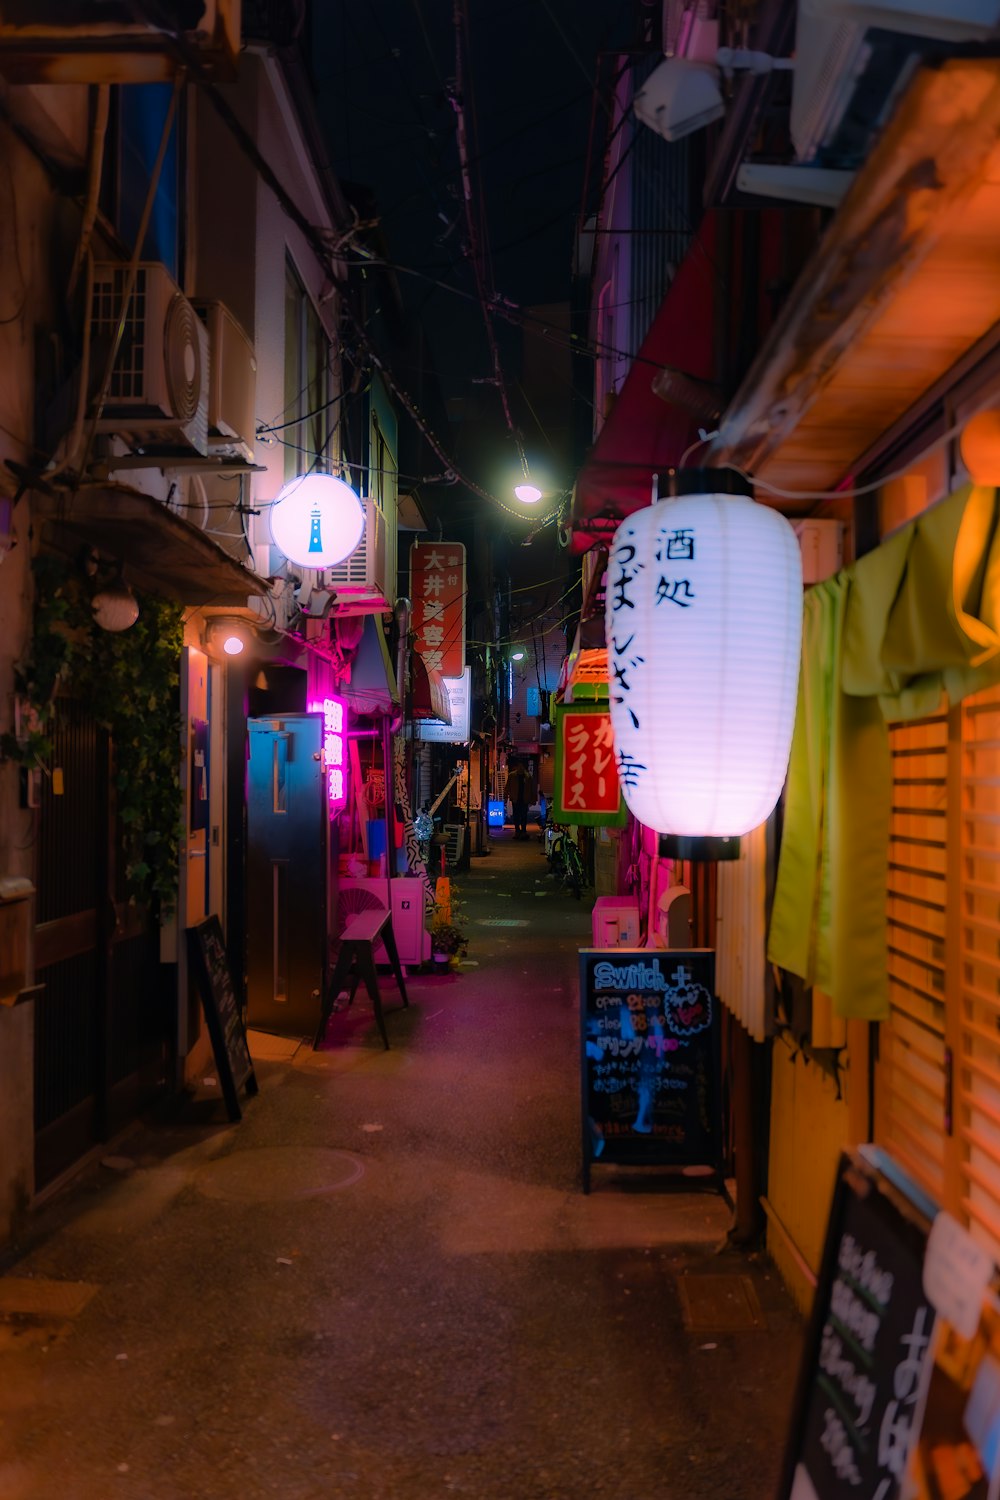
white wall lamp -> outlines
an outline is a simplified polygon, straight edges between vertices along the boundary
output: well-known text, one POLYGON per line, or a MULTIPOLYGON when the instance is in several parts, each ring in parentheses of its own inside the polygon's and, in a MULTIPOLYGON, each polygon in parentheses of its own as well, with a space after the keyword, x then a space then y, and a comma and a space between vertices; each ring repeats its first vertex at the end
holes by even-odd
POLYGON ((206 629, 206 644, 209 649, 223 653, 226 657, 234 658, 245 654, 248 642, 248 628, 240 622, 223 618, 213 618, 208 623, 206 629))
POLYGON ((606 620, 611 718, 620 780, 627 805, 639 821, 660 834, 720 838, 737 838, 765 820, 778 800, 786 773, 797 697, 802 617, 802 573, 800 547, 791 525, 778 511, 753 501, 751 484, 733 469, 680 469, 660 477, 663 498, 624 520, 613 537, 608 562, 606 620))

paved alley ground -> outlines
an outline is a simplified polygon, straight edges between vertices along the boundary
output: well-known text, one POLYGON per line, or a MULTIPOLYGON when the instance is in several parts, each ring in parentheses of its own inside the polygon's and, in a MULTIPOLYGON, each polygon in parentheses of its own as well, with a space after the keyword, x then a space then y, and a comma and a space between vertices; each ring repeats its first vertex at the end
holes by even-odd
POLYGON ((730 1211, 716 1193, 671 1191, 595 1169, 593 1193, 581 1194, 576 949, 590 943, 590 901, 554 891, 537 840, 515 845, 508 829, 458 880, 470 928, 469 965, 456 975, 410 978, 410 1010, 398 1010, 391 978, 383 983, 391 1051, 383 1052, 363 992, 350 1012, 335 1013, 320 1052, 304 1039, 251 1036, 260 1091, 236 1126, 199 1101, 171 1123, 142 1126, 34 1217, 26 1243, 4 1261, 0 1278, 0 1497, 4 1500, 430 1500, 457 1495, 475 1500, 760 1500, 775 1491, 801 1340, 800 1322, 768 1261, 725 1247, 730 1211))

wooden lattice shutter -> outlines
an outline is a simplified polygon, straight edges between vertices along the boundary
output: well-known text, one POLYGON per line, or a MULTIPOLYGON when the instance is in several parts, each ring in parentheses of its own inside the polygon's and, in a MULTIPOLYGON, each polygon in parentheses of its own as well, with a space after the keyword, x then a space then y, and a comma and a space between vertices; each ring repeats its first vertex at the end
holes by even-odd
POLYGON ((954 754, 960 791, 958 817, 952 823, 955 851, 954 908, 949 937, 954 958, 950 975, 951 1010, 954 1015, 956 1127, 960 1151, 957 1171, 962 1208, 974 1233, 1000 1258, 1000 688, 991 688, 967 700, 956 713, 957 742, 954 754))
POLYGON ((875 1137, 940 1204, 946 1202, 948 1113, 946 1003, 948 719, 944 713, 890 727, 893 776, 887 905, 890 1018, 879 1027, 879 1046, 875 1080, 875 1137))

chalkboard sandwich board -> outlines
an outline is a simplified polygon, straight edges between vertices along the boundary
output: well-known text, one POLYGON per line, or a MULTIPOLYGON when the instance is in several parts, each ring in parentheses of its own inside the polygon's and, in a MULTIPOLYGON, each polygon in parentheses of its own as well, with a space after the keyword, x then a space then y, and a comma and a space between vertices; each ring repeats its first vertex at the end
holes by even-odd
POLYGON ((891 1177, 863 1156, 844 1154, 840 1160, 816 1293, 797 1389, 778 1500, 895 1500, 901 1492, 907 1456, 919 1419, 920 1397, 935 1316, 924 1290, 923 1271, 932 1205, 895 1170, 891 1177))
POLYGON ((219 920, 213 915, 187 931, 189 961, 200 992, 221 1086, 230 1120, 238 1121, 241 1117, 239 1091, 244 1087, 248 1096, 256 1095, 258 1086, 234 989, 219 920))
POLYGON ((665 950, 616 948, 580 950, 583 1191, 589 1191, 592 1164, 710 1168, 715 1185, 724 1191, 719 1098, 719 1036, 717 1004, 714 994, 714 951, 706 949, 665 950))

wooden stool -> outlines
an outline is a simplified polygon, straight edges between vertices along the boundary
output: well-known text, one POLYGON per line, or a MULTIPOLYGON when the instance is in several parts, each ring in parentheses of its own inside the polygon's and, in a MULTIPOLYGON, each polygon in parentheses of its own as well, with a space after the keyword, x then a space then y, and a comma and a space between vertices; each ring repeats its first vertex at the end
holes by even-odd
POLYGON ((389 911, 379 907, 358 912, 346 920, 340 940, 340 946, 335 966, 324 995, 321 1019, 313 1045, 315 1051, 323 1038, 336 996, 351 983, 348 1005, 352 1004, 359 983, 363 980, 372 1002, 376 1021, 385 1049, 389 1050, 389 1042, 385 1026, 374 956, 375 945, 380 939, 388 955, 404 1006, 409 1005, 389 911))

